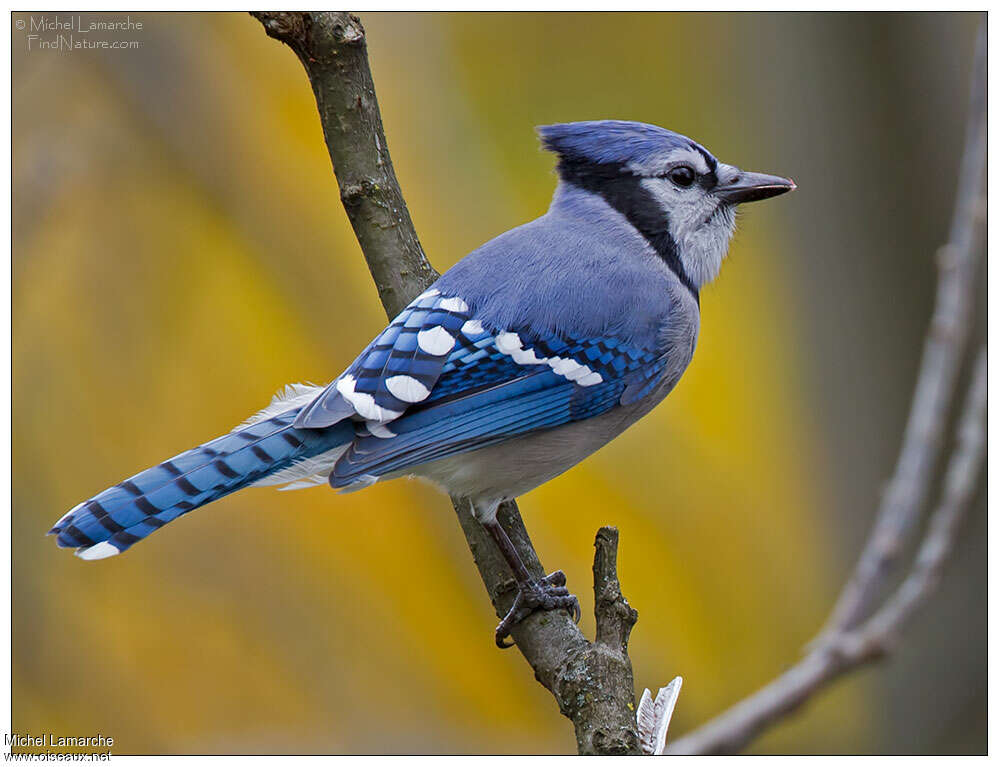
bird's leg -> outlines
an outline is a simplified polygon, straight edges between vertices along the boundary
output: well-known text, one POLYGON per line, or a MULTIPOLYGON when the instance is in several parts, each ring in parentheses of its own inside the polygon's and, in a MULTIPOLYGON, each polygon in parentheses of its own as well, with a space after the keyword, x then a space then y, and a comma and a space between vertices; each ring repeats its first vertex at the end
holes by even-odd
POLYGON ((558 570, 538 580, 531 576, 509 537, 493 514, 481 522, 496 543, 512 571, 516 580, 518 592, 511 608, 496 628, 495 639, 497 646, 501 648, 511 647, 514 643, 506 641, 512 627, 536 610, 547 610, 566 609, 577 623, 582 615, 578 599, 567 590, 565 574, 558 570))

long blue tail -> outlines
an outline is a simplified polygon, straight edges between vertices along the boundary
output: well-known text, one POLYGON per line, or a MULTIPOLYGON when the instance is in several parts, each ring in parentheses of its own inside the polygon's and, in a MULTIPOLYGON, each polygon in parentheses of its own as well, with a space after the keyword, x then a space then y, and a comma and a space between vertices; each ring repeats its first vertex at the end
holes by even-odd
POLYGON ((310 473, 296 468, 323 466, 334 460, 338 449, 346 447, 354 437, 353 424, 348 420, 325 429, 295 429, 291 425, 302 408, 297 407, 235 430, 139 473, 80 504, 58 521, 49 534, 56 534, 59 547, 75 547, 83 559, 100 559, 120 553, 174 519, 237 490, 281 472, 289 476, 286 480, 299 479, 310 473), (318 456, 325 459, 309 463, 318 456))

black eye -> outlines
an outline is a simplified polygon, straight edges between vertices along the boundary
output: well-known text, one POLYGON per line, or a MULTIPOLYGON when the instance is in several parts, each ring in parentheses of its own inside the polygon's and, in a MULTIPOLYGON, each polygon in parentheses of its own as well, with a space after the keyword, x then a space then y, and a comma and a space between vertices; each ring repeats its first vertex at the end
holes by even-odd
POLYGON ((695 181, 696 175, 693 169, 688 166, 682 165, 671 170, 666 174, 670 181, 676 185, 683 188, 690 187, 695 181))

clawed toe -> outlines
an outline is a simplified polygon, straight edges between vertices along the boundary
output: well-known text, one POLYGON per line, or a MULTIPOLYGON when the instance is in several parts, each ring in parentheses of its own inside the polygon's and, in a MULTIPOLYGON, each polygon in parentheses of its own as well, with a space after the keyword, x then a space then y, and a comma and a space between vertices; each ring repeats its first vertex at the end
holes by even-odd
POLYGON ((581 608, 578 599, 574 595, 570 595, 572 601, 571 608, 571 612, 573 619, 574 623, 578 624, 581 619, 581 608))
POLYGON ((518 592, 513 604, 507 614, 496 628, 495 640, 498 647, 505 649, 513 646, 513 642, 507 640, 513 626, 537 610, 551 611, 559 609, 566 609, 577 624, 582 616, 578 599, 566 589, 566 577, 562 571, 556 571, 538 580, 520 584, 518 592))
POLYGON ((511 608, 496 628, 495 641, 498 647, 505 648, 513 646, 507 639, 513 626, 537 610, 549 610, 566 609, 575 622, 579 622, 581 615, 578 599, 568 591, 566 577, 560 569, 538 579, 532 577, 506 532, 495 518, 495 507, 491 513, 480 517, 483 525, 492 537, 510 568, 517 583, 517 593, 511 608))
POLYGON ((556 587, 565 587, 567 583, 566 577, 563 571, 557 570, 545 576, 542 580, 546 583, 556 587))

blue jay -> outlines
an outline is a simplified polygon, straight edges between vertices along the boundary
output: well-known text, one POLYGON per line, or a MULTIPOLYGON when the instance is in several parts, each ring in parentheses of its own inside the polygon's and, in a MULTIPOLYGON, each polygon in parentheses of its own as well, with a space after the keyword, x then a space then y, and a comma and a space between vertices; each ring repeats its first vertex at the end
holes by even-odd
POLYGON ((336 380, 325 387, 290 385, 262 410, 233 431, 143 471, 72 508, 51 529, 61 547, 74 547, 79 558, 94 560, 116 555, 179 516, 250 485, 284 485, 286 490, 324 484, 349 492, 400 476, 419 476, 470 502, 477 520, 487 529, 508 562, 519 588, 514 605, 495 632, 501 647, 514 624, 536 609, 568 609, 578 621, 579 605, 559 571, 539 580, 532 578, 496 517, 499 505, 559 475, 622 433, 669 394, 692 359, 699 326, 699 290, 719 272, 734 228, 736 205, 779 195, 796 188, 789 178, 747 172, 719 161, 700 144, 663 128, 635 122, 592 121, 543 126, 538 130, 544 147, 557 155, 559 182, 548 213, 491 240, 464 258, 409 304, 336 380))

